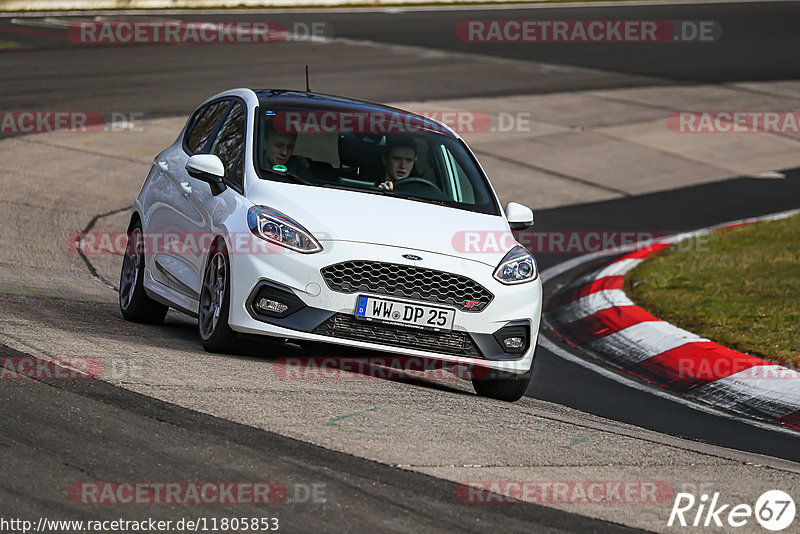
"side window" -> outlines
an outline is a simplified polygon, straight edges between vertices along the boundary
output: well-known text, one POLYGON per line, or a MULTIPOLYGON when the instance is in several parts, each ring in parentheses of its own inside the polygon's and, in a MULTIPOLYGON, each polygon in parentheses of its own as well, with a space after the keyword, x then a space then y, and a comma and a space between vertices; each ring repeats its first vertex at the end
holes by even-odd
POLYGON ((223 125, 213 143, 210 153, 219 156, 225 167, 225 177, 240 188, 243 186, 243 172, 242 157, 244 152, 245 136, 245 109, 240 103, 235 102, 223 125))
POLYGON ((456 180, 461 197, 461 202, 469 204, 475 204, 476 200, 473 186, 461 164, 456 160, 454 160, 456 171, 456 180))
POLYGON ((203 149, 223 114, 230 105, 230 101, 221 101, 208 106, 200 114, 193 125, 187 139, 187 144, 191 153, 198 153, 203 149))
POLYGON ((462 166, 444 144, 440 146, 442 159, 442 163, 445 173, 445 190, 451 198, 459 202, 470 204, 475 204, 476 202, 473 186, 462 166))

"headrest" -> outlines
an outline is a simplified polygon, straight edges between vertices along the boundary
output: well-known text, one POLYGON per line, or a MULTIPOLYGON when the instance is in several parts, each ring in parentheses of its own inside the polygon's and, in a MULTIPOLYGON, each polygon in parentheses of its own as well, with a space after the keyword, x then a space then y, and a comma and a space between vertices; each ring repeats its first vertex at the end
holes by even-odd
POLYGON ((347 133, 345 134, 340 134, 338 140, 338 148, 339 156, 342 166, 358 167, 362 169, 361 175, 369 174, 379 178, 382 174, 382 168, 381 155, 383 150, 383 146, 379 144, 384 136, 377 134, 361 134, 347 133))

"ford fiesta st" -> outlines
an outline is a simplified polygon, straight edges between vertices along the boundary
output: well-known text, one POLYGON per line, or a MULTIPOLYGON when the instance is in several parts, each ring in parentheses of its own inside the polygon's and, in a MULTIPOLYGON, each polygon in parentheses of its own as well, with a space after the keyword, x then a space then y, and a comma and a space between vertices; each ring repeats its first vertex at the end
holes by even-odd
POLYGON ((511 231, 532 225, 532 210, 512 202, 503 211, 483 170, 465 142, 445 124, 401 110, 357 100, 309 92, 237 89, 212 96, 193 113, 175 142, 158 155, 134 204, 128 230, 130 237, 122 266, 119 295, 122 316, 131 321, 159 323, 170 307, 197 317, 199 337, 207 351, 226 351, 240 335, 256 334, 306 342, 324 342, 440 361, 490 371, 482 376, 472 373, 472 382, 479 395, 513 401, 523 396, 531 376, 542 308, 542 287, 533 255, 513 239, 511 231), (464 246, 464 235, 503 244, 501 248, 464 246))

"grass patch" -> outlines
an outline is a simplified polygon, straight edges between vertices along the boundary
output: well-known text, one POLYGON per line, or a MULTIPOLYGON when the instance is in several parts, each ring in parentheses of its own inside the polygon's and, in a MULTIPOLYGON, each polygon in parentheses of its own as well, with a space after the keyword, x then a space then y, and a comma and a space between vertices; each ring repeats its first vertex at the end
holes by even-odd
POLYGON ((650 257, 626 277, 625 292, 639 305, 659 318, 726 346, 795 369, 800 369, 800 215, 788 218, 719 231, 680 243, 650 257))

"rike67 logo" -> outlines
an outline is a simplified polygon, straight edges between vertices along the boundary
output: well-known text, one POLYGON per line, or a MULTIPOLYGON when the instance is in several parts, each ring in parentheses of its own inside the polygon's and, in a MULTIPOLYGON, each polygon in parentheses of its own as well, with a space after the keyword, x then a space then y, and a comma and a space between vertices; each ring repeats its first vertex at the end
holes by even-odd
POLYGON ((716 492, 711 496, 703 493, 698 500, 692 493, 677 493, 669 518, 667 526, 696 527, 742 527, 749 524, 753 518, 763 528, 772 531, 782 531, 791 525, 795 519, 796 511, 795 504, 791 496, 781 490, 770 490, 761 495, 756 501, 754 506, 747 504, 734 505, 725 503, 720 497, 720 493, 716 492))

